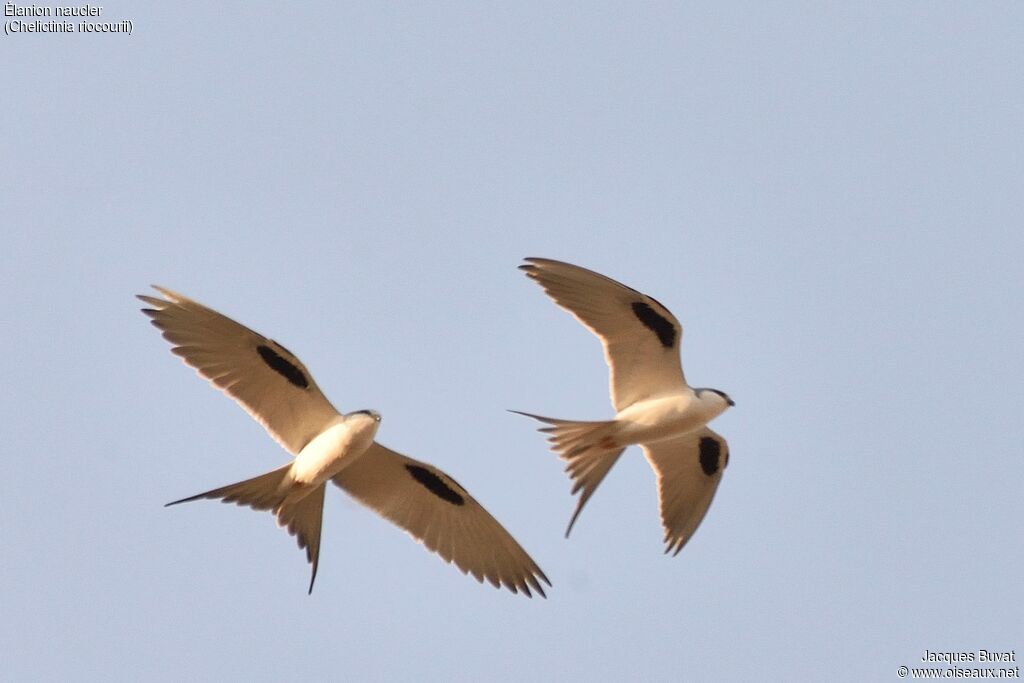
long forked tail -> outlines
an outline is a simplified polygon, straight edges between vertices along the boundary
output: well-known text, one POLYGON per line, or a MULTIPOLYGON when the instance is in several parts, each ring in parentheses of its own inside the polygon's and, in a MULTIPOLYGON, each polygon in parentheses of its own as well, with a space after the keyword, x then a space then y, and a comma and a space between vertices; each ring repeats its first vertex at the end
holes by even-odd
POLYGON ((309 592, 311 594, 317 571, 325 488, 322 484, 317 489, 304 494, 294 486, 288 475, 292 466, 288 464, 265 474, 246 480, 168 503, 166 506, 202 499, 219 499, 223 502, 247 506, 257 510, 271 510, 276 517, 279 526, 286 528, 290 534, 296 536, 299 547, 307 550, 307 558, 312 568, 309 592))
POLYGON ((548 439, 552 450, 567 462, 566 470, 573 482, 572 494, 582 491, 578 502, 565 533, 567 538, 583 508, 603 479, 625 449, 625 445, 618 444, 614 438, 615 421, 574 421, 553 418, 512 410, 512 412, 529 417, 549 425, 538 430, 549 435, 548 439))

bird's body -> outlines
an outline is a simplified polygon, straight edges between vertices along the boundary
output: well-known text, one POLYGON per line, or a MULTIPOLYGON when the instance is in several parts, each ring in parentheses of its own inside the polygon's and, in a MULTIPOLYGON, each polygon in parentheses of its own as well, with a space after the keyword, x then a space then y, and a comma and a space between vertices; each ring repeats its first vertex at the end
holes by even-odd
POLYGON ((699 395, 692 389, 688 387, 683 393, 653 397, 630 405, 617 412, 614 421, 618 427, 616 437, 623 445, 653 443, 659 442, 676 437, 702 427, 726 410, 727 404, 705 393, 699 395))
POLYGON ((734 404, 726 394, 714 389, 692 388, 685 381, 679 351, 682 329, 675 317, 658 301, 602 275, 574 265, 547 259, 530 258, 520 269, 544 288, 547 294, 601 339, 610 373, 610 391, 616 417, 606 421, 573 421, 522 413, 550 425, 540 430, 548 434, 553 450, 568 463, 566 469, 574 482, 572 493, 583 491, 566 532, 567 536, 586 503, 627 446, 640 445, 659 478, 659 494, 667 551, 678 552, 693 534, 707 510, 728 460, 727 442, 705 425, 734 404))
POLYGON ((180 294, 156 286, 164 298, 138 296, 153 308, 143 309, 173 346, 172 351, 247 410, 295 459, 266 474, 169 503, 169 505, 207 498, 271 511, 306 551, 311 567, 310 592, 317 573, 323 505, 327 482, 332 482, 365 505, 397 525, 434 552, 476 578, 531 596, 531 589, 544 596, 540 581, 550 584, 538 566, 503 527, 453 479, 439 469, 390 450, 375 441, 381 417, 372 409, 340 414, 322 394, 304 365, 287 348, 180 294))
POLYGON ((340 473, 349 463, 362 456, 374 441, 380 421, 380 416, 371 411, 358 411, 344 416, 340 416, 305 446, 296 457, 291 466, 291 478, 297 486, 312 488, 322 485, 340 473))

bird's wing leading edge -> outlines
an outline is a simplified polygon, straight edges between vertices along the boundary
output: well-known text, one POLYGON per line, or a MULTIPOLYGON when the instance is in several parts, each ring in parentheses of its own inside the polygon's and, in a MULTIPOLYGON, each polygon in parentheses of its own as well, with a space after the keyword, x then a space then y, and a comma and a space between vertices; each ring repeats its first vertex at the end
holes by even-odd
POLYGON ((602 275, 574 265, 548 259, 528 258, 521 268, 528 277, 536 281, 557 304, 568 311, 601 339, 610 371, 610 391, 614 407, 619 410, 647 397, 682 391, 685 385, 680 356, 680 346, 683 330, 675 316, 653 298, 602 275))
POLYGON ((501 586, 531 596, 531 590, 545 596, 541 581, 551 585, 544 573, 502 525, 493 517, 461 486, 441 470, 428 464, 413 460, 374 442, 363 455, 333 478, 334 482, 360 502, 403 529, 429 549, 481 582, 486 580, 496 587, 501 586))
POLYGON ((330 422, 339 414, 322 393, 301 361, 284 347, 223 315, 173 291, 153 286, 164 298, 141 295, 137 297, 151 307, 142 310, 173 346, 172 352, 237 402, 292 454, 296 454, 330 422))
POLYGON ((728 445, 725 439, 705 426, 704 428, 676 438, 643 445, 644 454, 657 474, 660 507, 667 553, 677 554, 693 535, 703 519, 712 501, 728 461, 728 445))

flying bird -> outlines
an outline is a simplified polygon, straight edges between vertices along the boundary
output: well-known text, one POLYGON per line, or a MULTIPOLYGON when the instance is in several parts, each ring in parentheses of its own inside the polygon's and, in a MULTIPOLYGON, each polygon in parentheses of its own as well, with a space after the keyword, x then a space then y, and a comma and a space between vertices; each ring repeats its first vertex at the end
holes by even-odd
POLYGON ((610 371, 610 394, 616 417, 605 421, 566 420, 513 411, 550 425, 539 430, 548 434, 553 451, 567 462, 566 470, 573 481, 572 494, 581 493, 566 531, 567 538, 581 511, 626 447, 637 443, 657 475, 666 553, 677 554, 692 536, 708 510, 729 458, 727 441, 705 425, 735 403, 722 390, 690 387, 685 380, 680 359, 681 325, 675 317, 655 299, 598 273, 567 263, 541 258, 527 258, 520 268, 557 303, 601 339, 610 371))
POLYGON ((400 527, 430 550, 475 578, 532 597, 531 589, 544 596, 540 581, 551 585, 544 573, 516 541, 462 486, 440 469, 392 451, 374 441, 382 417, 372 409, 342 414, 327 400, 302 362, 282 345, 178 293, 154 285, 163 298, 138 295, 150 308, 143 309, 183 361, 242 406, 295 460, 267 474, 168 503, 172 505, 205 498, 271 511, 305 551, 311 567, 310 594, 316 577, 320 547, 322 512, 326 485, 330 481, 364 505, 400 527))

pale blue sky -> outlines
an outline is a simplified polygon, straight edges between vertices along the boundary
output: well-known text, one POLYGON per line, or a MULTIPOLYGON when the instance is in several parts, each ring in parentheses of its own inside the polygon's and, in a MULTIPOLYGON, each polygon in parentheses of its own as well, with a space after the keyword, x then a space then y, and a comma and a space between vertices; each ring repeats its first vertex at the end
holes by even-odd
POLYGON ((928 650, 1024 649, 1022 259, 1024 10, 1018 3, 480 3, 404 4, 177 3, 104 5, 105 19, 133 19, 135 35, 0 36, 0 263, 6 469, 0 569, 0 678, 15 680, 608 680, 889 680, 928 650), (173 357, 131 298, 153 282, 182 291, 289 346, 339 408, 382 411, 381 443, 446 469, 507 526, 553 580, 548 600, 530 600, 475 583, 336 490, 328 495, 319 579, 308 597, 305 558, 268 515, 203 501, 166 510, 162 503, 270 470, 287 457, 257 424, 173 357), (738 404, 714 425, 731 443, 731 462, 705 522, 679 557, 663 556, 653 474, 636 448, 626 452, 566 539, 561 536, 574 504, 562 467, 531 423, 506 408, 581 419, 612 415, 599 343, 515 269, 525 255, 557 258, 592 268, 657 297, 684 323, 683 361, 691 383, 725 389, 738 404))

